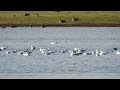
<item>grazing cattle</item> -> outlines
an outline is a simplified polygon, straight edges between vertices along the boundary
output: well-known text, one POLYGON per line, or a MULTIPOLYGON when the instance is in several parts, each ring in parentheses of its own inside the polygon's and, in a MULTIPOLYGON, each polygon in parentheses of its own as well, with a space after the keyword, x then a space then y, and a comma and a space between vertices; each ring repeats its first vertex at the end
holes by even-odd
POLYGON ((65 23, 67 21, 63 20, 59 20, 59 23, 65 23))
POLYGON ((76 18, 72 18, 72 21, 78 21, 80 19, 76 18))
POLYGON ((61 12, 59 11, 53 11, 56 12, 61 12))
POLYGON ((38 17, 38 14, 34 14, 35 17, 38 17))
POLYGON ((25 16, 30 16, 30 14, 29 13, 25 13, 24 17, 25 16))
POLYGON ((13 16, 16 17, 15 13, 13 16))

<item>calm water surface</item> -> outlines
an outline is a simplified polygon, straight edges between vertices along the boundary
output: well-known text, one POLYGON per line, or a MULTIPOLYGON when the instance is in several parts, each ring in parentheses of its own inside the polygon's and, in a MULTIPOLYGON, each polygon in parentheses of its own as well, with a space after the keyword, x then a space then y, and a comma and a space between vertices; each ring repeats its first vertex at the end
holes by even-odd
POLYGON ((120 73, 120 55, 110 54, 97 57, 94 55, 85 55, 87 56, 82 55, 76 56, 72 56, 71 57, 69 53, 60 53, 57 51, 62 50, 71 50, 75 48, 83 48, 88 50, 88 52, 93 51, 97 49, 106 50, 112 50, 113 47, 117 47, 120 52, 120 27, 59 27, 39 28, 35 27, 35 28, 20 27, 18 28, 6 28, 4 29, 0 28, 0 46, 7 46, 8 48, 7 50, 1 51, 0 52, 0 75, 11 75, 9 74, 27 75, 31 74, 31 75, 52 74, 70 74, 68 75, 74 74, 79 75, 83 74, 86 75, 90 73, 98 74, 102 74, 104 75, 108 73, 111 74, 115 73, 114 74, 116 75, 120 73), (6 54, 6 51, 11 51, 15 49, 18 50, 24 50, 28 49, 32 45, 36 47, 35 51, 31 54, 31 56, 26 57, 21 55, 13 54, 15 53, 6 54), (54 51, 56 51, 57 52, 50 55, 45 55, 43 54, 38 50, 42 47, 49 48, 54 51), (55 45, 51 45, 51 42, 59 42, 55 45))

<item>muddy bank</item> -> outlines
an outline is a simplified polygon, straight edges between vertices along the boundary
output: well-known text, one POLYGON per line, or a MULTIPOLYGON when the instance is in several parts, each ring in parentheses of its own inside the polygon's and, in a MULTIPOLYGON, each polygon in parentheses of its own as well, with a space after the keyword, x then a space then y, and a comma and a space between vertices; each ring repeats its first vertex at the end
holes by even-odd
POLYGON ((29 24, 31 25, 27 24, 15 24, 11 25, 7 24, 1 24, 0 27, 3 28, 9 27, 13 28, 20 27, 44 27, 42 28, 49 27, 120 27, 120 24, 31 24, 33 25, 29 24))

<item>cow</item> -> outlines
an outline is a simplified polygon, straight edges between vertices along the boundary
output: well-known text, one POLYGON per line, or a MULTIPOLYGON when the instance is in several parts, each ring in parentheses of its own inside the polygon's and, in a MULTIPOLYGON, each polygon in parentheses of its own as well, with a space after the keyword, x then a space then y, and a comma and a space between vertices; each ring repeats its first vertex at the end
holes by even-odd
POLYGON ((15 13, 13 16, 16 17, 15 13))
POLYGON ((80 19, 76 18, 72 18, 72 21, 78 21, 80 19))
POLYGON ((35 17, 38 17, 38 14, 34 14, 35 17))
POLYGON ((30 14, 29 13, 25 13, 24 16, 30 16, 30 14))
POLYGON ((67 21, 63 20, 59 20, 59 23, 65 23, 67 21))

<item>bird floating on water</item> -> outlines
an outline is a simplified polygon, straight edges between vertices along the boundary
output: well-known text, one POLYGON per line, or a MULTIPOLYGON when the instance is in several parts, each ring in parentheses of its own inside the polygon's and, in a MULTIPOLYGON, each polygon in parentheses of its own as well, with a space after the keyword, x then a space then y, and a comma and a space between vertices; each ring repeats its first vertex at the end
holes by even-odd
POLYGON ((1 51, 2 51, 1 47, 0 50, 1 51))
POLYGON ((120 51, 116 51, 115 54, 120 55, 120 51))
POLYGON ((6 54, 10 54, 10 51, 7 51, 6 54))
POLYGON ((33 46, 31 46, 31 50, 35 50, 35 47, 33 46))
POLYGON ((119 50, 117 48, 113 48, 115 50, 119 50))
POLYGON ((17 53, 17 50, 13 50, 13 53, 17 53))
POLYGON ((3 50, 7 49, 7 47, 0 47, 1 50, 3 50))
POLYGON ((55 45, 59 42, 51 42, 51 45, 55 45))

